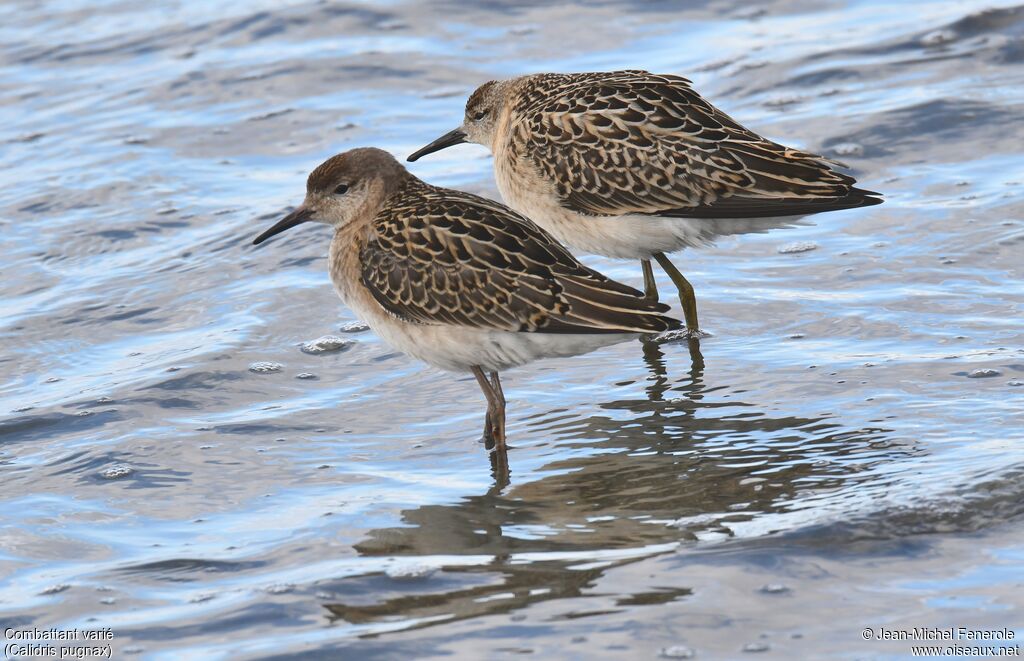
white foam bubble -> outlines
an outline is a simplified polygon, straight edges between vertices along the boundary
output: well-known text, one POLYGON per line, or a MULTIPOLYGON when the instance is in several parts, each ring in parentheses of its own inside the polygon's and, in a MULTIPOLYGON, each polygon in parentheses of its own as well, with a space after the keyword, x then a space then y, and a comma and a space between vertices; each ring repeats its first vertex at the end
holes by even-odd
POLYGON ((817 243, 812 241, 797 241, 780 246, 776 251, 780 254, 792 254, 806 252, 815 250, 819 247, 817 243))
POLYGON ((303 344, 301 349, 304 353, 311 354, 319 354, 343 350, 355 343, 354 340, 345 339, 334 335, 326 335, 303 344))
POLYGON ((281 371, 284 367, 284 365, 280 363, 271 361, 257 361, 249 365, 249 371, 256 373, 272 373, 281 371))

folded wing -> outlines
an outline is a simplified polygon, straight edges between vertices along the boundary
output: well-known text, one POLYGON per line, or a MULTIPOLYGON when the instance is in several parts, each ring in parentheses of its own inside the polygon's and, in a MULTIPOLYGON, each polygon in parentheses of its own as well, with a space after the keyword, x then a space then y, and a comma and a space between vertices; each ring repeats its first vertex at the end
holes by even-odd
POLYGON ((640 292, 589 269, 529 220, 496 203, 470 194, 418 184, 419 190, 408 190, 384 209, 374 221, 373 235, 361 252, 362 280, 377 302, 392 315, 412 323, 439 324, 518 332, 585 333, 659 332, 679 327, 679 321, 665 316, 668 306, 645 300, 640 292))
POLYGON ((878 194, 853 187, 855 179, 832 168, 835 163, 820 156, 786 147, 755 134, 704 100, 685 78, 634 71, 587 74, 550 74, 534 78, 532 91, 523 94, 514 110, 514 144, 523 145, 518 157, 527 159, 547 179, 553 182, 564 205, 579 212, 595 215, 647 214, 679 217, 732 218, 801 215, 881 203, 878 194))

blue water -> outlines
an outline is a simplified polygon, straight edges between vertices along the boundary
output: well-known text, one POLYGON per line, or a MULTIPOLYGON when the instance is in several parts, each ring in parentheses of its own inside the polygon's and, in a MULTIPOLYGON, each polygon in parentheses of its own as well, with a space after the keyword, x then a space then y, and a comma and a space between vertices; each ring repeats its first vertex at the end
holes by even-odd
MULTIPOLYGON (((112 627, 115 658, 428 657, 652 658, 675 645, 707 658, 731 658, 756 643, 766 658, 903 658, 909 647, 860 639, 867 626, 970 626, 1021 630, 1024 448, 1024 141, 1024 5, 961 2, 713 3, 682 9, 666 4, 249 3, 235 6, 169 2, 137 6, 114 2, 13 2, 0 7, 0 233, 0 366, 0 623, 5 627, 112 627), (886 194, 883 206, 818 216, 807 226, 730 238, 676 260, 696 287, 707 338, 696 361, 683 342, 626 343, 583 357, 545 361, 507 373, 510 482, 496 481, 481 441, 483 402, 473 377, 437 373, 391 350, 369 332, 340 329, 355 320, 330 288, 325 265, 327 229, 307 228, 256 249, 250 240, 302 197, 306 172, 332 153, 371 144, 404 156, 459 123, 465 96, 484 80, 534 71, 642 68, 687 75, 709 99, 749 126, 777 140, 846 161, 865 187, 886 194), (356 340, 342 351, 310 356, 299 346, 327 334, 356 340), (250 372, 258 360, 281 363, 277 373, 250 372)), ((467 144, 417 162, 412 170, 427 181, 496 196, 486 151, 467 144)), ((587 263, 639 286, 638 265, 586 256, 587 263)))

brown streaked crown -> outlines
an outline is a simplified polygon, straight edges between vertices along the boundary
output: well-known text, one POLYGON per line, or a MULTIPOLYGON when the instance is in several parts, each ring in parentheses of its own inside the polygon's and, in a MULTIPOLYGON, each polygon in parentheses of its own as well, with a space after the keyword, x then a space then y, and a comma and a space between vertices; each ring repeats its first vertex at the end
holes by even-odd
POLYGON ((497 84, 497 81, 492 80, 485 83, 478 87, 471 95, 467 101, 466 106, 466 116, 471 117, 489 101, 489 97, 491 92, 497 84))
POLYGON ((383 150, 375 148, 356 148, 329 158, 312 171, 307 180, 307 192, 329 194, 341 184, 352 186, 366 179, 380 179, 386 182, 398 183, 412 176, 392 155, 383 150))

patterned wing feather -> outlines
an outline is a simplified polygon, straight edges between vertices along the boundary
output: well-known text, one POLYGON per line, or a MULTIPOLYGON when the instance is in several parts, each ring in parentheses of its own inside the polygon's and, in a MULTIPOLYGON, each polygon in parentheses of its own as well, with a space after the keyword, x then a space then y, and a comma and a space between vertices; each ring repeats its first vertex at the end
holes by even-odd
POLYGON ((591 215, 657 214, 671 216, 734 217, 794 215, 880 203, 877 194, 852 187, 856 180, 831 168, 833 163, 820 156, 785 147, 753 133, 703 99, 685 78, 637 71, 586 74, 544 74, 528 78, 515 103, 511 142, 514 157, 527 159, 545 179, 553 182, 564 206, 591 215))
POLYGON ((492 201, 464 193, 436 188, 417 182, 395 197, 374 220, 372 237, 361 250, 362 281, 379 304, 392 315, 412 323, 439 324, 520 332, 596 333, 657 332, 679 327, 679 321, 663 316, 669 306, 647 301, 635 289, 611 280, 579 263, 571 254, 529 220, 492 201))

